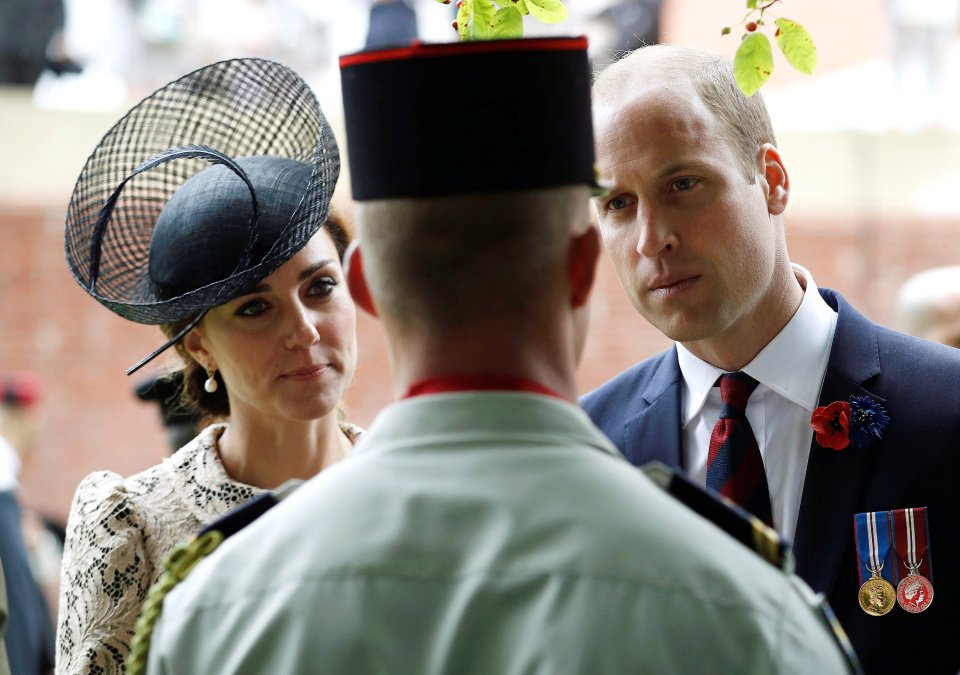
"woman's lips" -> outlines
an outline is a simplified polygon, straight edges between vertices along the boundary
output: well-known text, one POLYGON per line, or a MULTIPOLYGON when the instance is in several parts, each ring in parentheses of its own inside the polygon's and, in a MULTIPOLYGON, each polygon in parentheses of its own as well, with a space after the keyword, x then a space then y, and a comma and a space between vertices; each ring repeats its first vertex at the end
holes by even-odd
POLYGON ((313 365, 284 373, 280 376, 282 379, 301 380, 308 380, 320 377, 328 368, 328 364, 317 365, 313 365))

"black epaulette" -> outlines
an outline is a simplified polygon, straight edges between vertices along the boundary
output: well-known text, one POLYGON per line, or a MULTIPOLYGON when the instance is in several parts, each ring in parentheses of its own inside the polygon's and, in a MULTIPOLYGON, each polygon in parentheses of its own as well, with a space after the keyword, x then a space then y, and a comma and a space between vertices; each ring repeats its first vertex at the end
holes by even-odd
POLYGON ((852 675, 863 675, 862 667, 858 657, 845 631, 842 627, 827 599, 823 595, 818 593, 818 602, 815 608, 843 653, 848 665, 849 671, 852 675))
MULTIPOLYGON (((794 573, 794 559, 790 545, 773 529, 735 503, 694 483, 683 474, 660 462, 653 462, 641 467, 645 474, 677 500, 749 548, 762 558, 789 575, 794 573)), ((823 622, 846 659, 849 671, 852 675, 862 675, 862 669, 848 637, 835 616, 828 602, 822 595, 810 591, 813 595, 811 606, 823 622)))
POLYGON ((263 493, 245 503, 233 508, 223 515, 200 530, 197 535, 198 538, 212 531, 219 532, 225 540, 256 520, 296 489, 304 481, 292 480, 285 483, 275 490, 263 493))
POLYGON ((161 613, 165 596, 183 580, 198 563, 219 547, 222 542, 256 520, 298 488, 303 480, 289 480, 274 491, 266 492, 231 510, 205 527, 191 540, 172 549, 163 560, 163 572, 150 589, 135 626, 135 632, 126 664, 127 675, 141 675, 146 672, 150 645, 154 626, 161 613))
POLYGON ((653 462, 640 467, 647 476, 680 502, 746 546, 775 567, 789 573, 794 572, 794 561, 791 547, 775 530, 736 504, 692 482, 688 477, 660 462, 653 462))

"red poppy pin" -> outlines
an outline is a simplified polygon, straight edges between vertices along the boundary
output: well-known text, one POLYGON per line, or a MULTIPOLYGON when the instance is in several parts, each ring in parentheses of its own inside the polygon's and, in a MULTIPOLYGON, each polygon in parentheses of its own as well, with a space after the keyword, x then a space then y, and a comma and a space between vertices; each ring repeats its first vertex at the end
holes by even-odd
POLYGON ((851 396, 848 401, 838 401, 816 408, 811 417, 811 425, 815 431, 816 442, 823 447, 839 451, 851 446, 860 448, 881 437, 884 430, 890 421, 890 417, 880 403, 868 396, 861 397, 851 396))

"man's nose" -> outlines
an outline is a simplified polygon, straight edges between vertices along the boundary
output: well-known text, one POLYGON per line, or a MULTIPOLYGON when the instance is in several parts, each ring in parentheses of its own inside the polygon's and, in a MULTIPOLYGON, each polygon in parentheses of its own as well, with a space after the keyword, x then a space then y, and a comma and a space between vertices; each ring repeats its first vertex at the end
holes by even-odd
POLYGON ((647 258, 654 258, 675 249, 678 243, 678 239, 673 227, 664 219, 658 216, 653 209, 638 205, 636 226, 637 234, 637 250, 640 255, 647 258))

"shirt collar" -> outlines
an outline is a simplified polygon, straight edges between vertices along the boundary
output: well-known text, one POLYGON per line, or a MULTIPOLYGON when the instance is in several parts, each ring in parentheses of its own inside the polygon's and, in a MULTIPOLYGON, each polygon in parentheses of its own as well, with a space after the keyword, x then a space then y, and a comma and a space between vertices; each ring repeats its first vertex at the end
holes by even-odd
POLYGON ((17 488, 19 475, 21 466, 21 461, 18 454, 12 445, 0 435, 0 491, 9 491, 17 488))
POLYGON ((354 456, 398 450, 421 451, 445 443, 452 448, 475 449, 477 441, 532 443, 553 442, 560 446, 587 445, 623 460, 622 455, 594 425, 580 406, 561 398, 520 391, 461 391, 401 399, 382 409, 355 447, 354 456))
MULTIPOLYGON (((821 297, 811 273, 795 263, 792 269, 805 289, 801 305, 780 333, 742 370, 781 396, 811 412, 815 409, 829 357, 837 316, 821 297)), ((698 358, 681 344, 677 343, 679 365, 683 376, 683 425, 685 426, 699 414, 714 383, 724 371, 698 358)))

